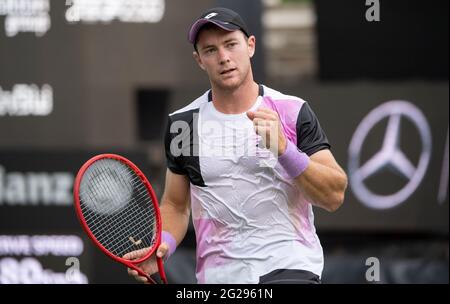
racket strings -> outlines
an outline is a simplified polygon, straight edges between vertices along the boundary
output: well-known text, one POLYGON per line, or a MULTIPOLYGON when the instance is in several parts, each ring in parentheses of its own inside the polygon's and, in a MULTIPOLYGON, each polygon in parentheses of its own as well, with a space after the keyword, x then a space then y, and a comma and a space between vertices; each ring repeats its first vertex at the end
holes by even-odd
MULTIPOLYGON (((94 235, 98 235, 100 233, 107 233, 111 226, 112 225, 99 225, 98 215, 91 212, 90 215, 86 216, 86 219, 92 221, 94 225, 92 226, 97 226, 96 230, 92 231, 94 235)), ((139 243, 139 239, 131 238, 130 242, 128 247, 120 247, 121 251, 128 252, 136 249, 136 245, 137 247, 142 248, 148 247, 146 242, 139 243)), ((136 213, 138 209, 136 208, 129 210, 125 210, 125 212, 120 213, 116 213, 120 218, 110 222, 121 222, 130 217, 134 218, 138 216, 136 213)), ((111 247, 118 246, 118 241, 114 241, 114 239, 108 238, 104 240, 106 247, 111 247)), ((141 231, 145 228, 142 223, 140 225, 135 227, 130 233, 132 235, 139 235, 141 231)), ((142 185, 140 185, 138 193, 142 195, 148 190, 142 185)), ((148 225, 152 226, 156 224, 156 217, 154 217, 148 225)), ((151 209, 145 208, 143 212, 149 213, 151 209)), ((148 218, 151 216, 147 213, 146 217, 148 218)), ((137 203, 141 203, 141 201, 137 201, 137 203)))
MULTIPOLYGON (((147 189, 145 187, 142 183, 132 183, 136 185, 137 185, 137 193, 143 197, 147 193, 147 189)), ((84 218, 87 220, 92 220, 96 225, 97 223, 98 216, 96 213, 90 212, 91 213, 84 218)), ((136 214, 124 213, 120 213, 120 216, 123 216, 128 217, 133 216, 133 217, 137 216, 136 214)), ((156 221, 156 217, 154 217, 151 222, 150 225, 154 225, 156 221)), ((113 212, 117 211, 118 208, 114 209, 108 210, 108 212, 113 212)), ((150 212, 150 210, 145 208, 145 212, 150 212)), ((137 177, 135 177, 134 180, 141 180, 137 177)), ((136 212, 137 209, 134 209, 131 211, 136 212)), ((137 203, 141 203, 139 200, 137 203)), ((103 228, 100 225, 99 228, 103 228)), ((89 193, 86 194, 89 195, 89 193)), ((91 199, 93 199, 92 196, 91 199)))
MULTIPOLYGON (((127 218, 136 218, 137 216, 136 212, 137 208, 132 208, 131 211, 126 209, 119 213, 114 213, 115 217, 109 219, 109 223, 104 223, 104 228, 100 231, 92 231, 98 235, 98 232, 108 233, 108 238, 101 240, 105 247, 109 248, 120 247, 113 253, 120 255, 120 251, 128 251, 137 249, 132 247, 138 245, 142 245, 138 247, 145 247, 147 242, 144 238, 144 242, 140 241, 140 237, 139 232, 144 228, 142 224, 128 231, 128 234, 138 236, 137 241, 131 236, 127 237, 130 239, 129 246, 126 246, 126 243, 123 242, 123 237, 114 240, 115 235, 110 233, 111 228, 114 227, 115 222, 123 222, 127 218), (116 216, 119 215, 119 218, 116 216)), ((141 202, 135 199, 131 203, 141 202)), ((109 190, 111 190, 109 184, 111 183, 107 183, 109 190)), ((93 223, 98 225, 98 220, 93 223)), ((143 210, 149 210, 148 208, 143 210)))
MULTIPOLYGON (((85 209, 87 214, 89 211, 89 215, 88 215, 84 218, 88 220, 92 219, 95 221, 98 217, 98 213, 90 212, 88 208, 87 209, 85 205, 81 207, 85 209)), ((137 184, 136 182, 137 188, 137 194, 143 196, 145 195, 147 190, 142 184, 137 184)), ((120 208, 113 208, 109 209, 104 209, 103 212, 106 213, 114 213, 120 208)), ((87 193, 84 193, 79 196, 88 195, 90 199, 94 201, 95 198, 94 198, 88 190, 87 193)), ((141 203, 140 201, 137 203, 141 203)))
MULTIPOLYGON (((135 213, 140 209, 138 208, 132 208, 131 210, 129 209, 124 209, 122 213, 115 213, 117 219, 114 220, 113 223, 118 221, 122 222, 127 218, 135 218, 139 215, 135 213)), ((142 224, 129 232, 129 234, 134 235, 139 234, 139 232, 142 228, 142 224), (139 231, 136 230, 139 229, 139 231)), ((132 202, 132 203, 137 204, 135 203, 141 204, 141 201, 134 198, 132 202)), ((117 244, 115 243, 110 242, 105 244, 108 246, 109 245, 115 246, 117 244)), ((143 198, 143 194, 140 189, 137 193, 138 198, 140 194, 143 198)), ((148 212, 148 208, 143 209, 148 212)), ((145 187, 141 185, 140 188, 145 188, 145 187)), ((131 240, 134 240, 131 236, 128 238, 132 238, 131 240)), ((110 185, 109 182, 108 185, 110 185)), ((136 242, 135 245, 137 245, 136 242)))
POLYGON ((80 183, 80 205, 83 217, 88 227, 98 242, 114 255, 121 257, 129 252, 144 248, 153 247, 156 241, 157 225, 157 218, 153 203, 146 187, 140 177, 127 165, 115 159, 102 159, 93 163, 86 171, 80 183))
MULTIPOLYGON (((128 246, 124 247, 122 246, 126 244, 120 245, 121 239, 115 240, 113 236, 109 237, 104 240, 105 245, 104 246, 108 248, 120 246, 121 251, 128 252, 138 249, 148 247, 148 242, 143 241, 145 242, 139 243, 141 231, 145 228, 144 224, 140 223, 140 224, 136 226, 129 232, 130 236, 129 238, 130 242, 128 246), (136 236, 138 237, 131 237, 136 236)), ((111 225, 108 225, 92 232, 96 234, 102 233, 107 234, 110 229, 112 228, 111 225)), ((156 222, 155 219, 150 225, 150 226, 156 222)), ((115 221, 115 222, 123 220, 121 216, 121 219, 115 221)), ((129 213, 124 215, 129 217, 129 213)))

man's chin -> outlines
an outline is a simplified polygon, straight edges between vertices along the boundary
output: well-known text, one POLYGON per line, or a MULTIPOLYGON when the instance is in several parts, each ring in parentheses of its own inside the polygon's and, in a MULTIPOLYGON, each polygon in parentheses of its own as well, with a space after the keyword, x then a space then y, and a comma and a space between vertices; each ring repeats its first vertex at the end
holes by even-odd
POLYGON ((230 80, 220 81, 216 82, 216 86, 221 89, 224 90, 230 91, 237 89, 241 84, 238 80, 234 79, 228 79, 230 80))

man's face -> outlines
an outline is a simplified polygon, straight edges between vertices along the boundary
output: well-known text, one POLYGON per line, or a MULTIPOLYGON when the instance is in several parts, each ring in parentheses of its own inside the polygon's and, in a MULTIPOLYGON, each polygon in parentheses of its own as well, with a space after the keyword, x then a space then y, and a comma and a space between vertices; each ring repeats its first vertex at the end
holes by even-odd
POLYGON ((217 27, 210 27, 199 32, 197 43, 197 52, 194 52, 194 56, 201 68, 207 72, 211 82, 220 88, 230 90, 237 88, 248 78, 251 71, 251 65, 250 58, 253 56, 255 47, 255 40, 254 36, 247 38, 244 33, 238 30, 230 32, 217 27))

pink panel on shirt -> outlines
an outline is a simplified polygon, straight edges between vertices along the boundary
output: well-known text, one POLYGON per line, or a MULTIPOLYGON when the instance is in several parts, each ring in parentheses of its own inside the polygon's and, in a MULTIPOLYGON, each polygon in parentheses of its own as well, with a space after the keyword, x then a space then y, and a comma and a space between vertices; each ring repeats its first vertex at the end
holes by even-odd
POLYGON ((215 234, 211 231, 214 229, 214 225, 211 220, 205 219, 198 219, 194 220, 194 224, 196 232, 197 238, 197 246, 196 250, 197 260, 196 271, 200 276, 197 282, 201 284, 205 282, 204 273, 205 262, 206 260, 205 258, 201 258, 207 250, 208 246, 206 239, 202 239, 202 237, 213 235, 215 234))
POLYGON ((297 119, 303 102, 296 100, 275 100, 268 96, 263 96, 262 106, 273 110, 277 112, 280 118, 281 123, 285 134, 290 141, 297 145, 297 134, 296 129, 297 119))
POLYGON ((196 231, 197 243, 196 253, 197 257, 197 263, 196 272, 198 276, 198 283, 202 284, 205 283, 205 269, 213 267, 217 267, 224 263, 217 256, 212 259, 207 259, 206 256, 212 251, 218 250, 213 248, 211 243, 210 245, 211 240, 206 239, 216 236, 218 232, 214 223, 212 219, 194 219, 194 226, 196 231))
MULTIPOLYGON (((287 138, 297 146, 297 121, 299 113, 304 101, 284 99, 276 100, 269 96, 264 96, 263 99, 262 106, 273 110, 277 112, 279 116, 282 127, 287 138)), ((310 246, 316 242, 315 235, 315 230, 310 221, 309 216, 309 203, 303 200, 299 202, 299 211, 301 215, 300 220, 300 227, 301 231, 299 241, 305 245, 310 246)))

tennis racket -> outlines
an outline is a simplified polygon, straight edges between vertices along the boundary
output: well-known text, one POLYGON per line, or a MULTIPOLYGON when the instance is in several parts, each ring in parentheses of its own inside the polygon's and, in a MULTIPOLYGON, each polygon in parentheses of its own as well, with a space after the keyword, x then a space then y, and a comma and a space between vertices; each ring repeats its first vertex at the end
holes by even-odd
MULTIPOLYGON (((135 270, 142 276, 146 277, 150 283, 156 283, 154 279, 137 267, 138 264, 148 259, 153 255, 160 244, 162 227, 158 202, 150 183, 137 166, 127 159, 121 156, 113 154, 102 154, 89 159, 80 169, 75 180, 74 189, 74 202, 77 215, 83 228, 91 240, 109 257, 135 270), (123 258, 126 253, 141 249, 148 250, 144 256, 135 260, 130 260, 123 258)), ((163 282, 167 284, 162 258, 156 257, 160 277, 163 282)))

